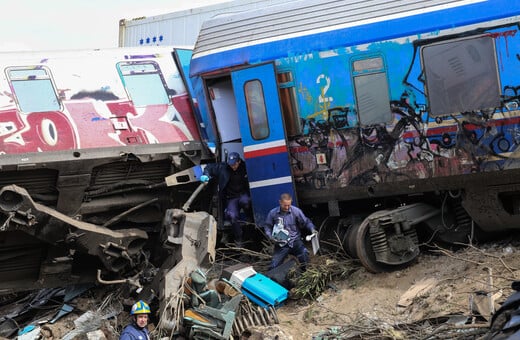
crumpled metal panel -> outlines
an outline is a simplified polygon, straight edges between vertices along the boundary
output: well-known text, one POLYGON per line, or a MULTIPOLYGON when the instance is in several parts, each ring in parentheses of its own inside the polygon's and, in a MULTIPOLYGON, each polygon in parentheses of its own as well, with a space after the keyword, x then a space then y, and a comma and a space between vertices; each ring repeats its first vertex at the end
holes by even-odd
POLYGON ((15 185, 9 185, 0 189, 0 214, 4 214, 0 227, 0 231, 21 231, 36 238, 44 243, 53 244, 61 244, 70 249, 91 255, 97 256, 109 271, 118 272, 133 261, 133 257, 138 254, 148 238, 147 232, 133 228, 115 231, 108 228, 77 220, 72 218, 44 205, 34 202, 28 192, 24 189, 15 185))
POLYGON ((203 264, 214 263, 216 252, 217 223, 213 216, 205 212, 191 212, 187 213, 179 209, 173 209, 167 212, 169 223, 166 227, 168 234, 163 237, 163 246, 169 247, 173 250, 178 250, 173 255, 173 260, 178 261, 172 268, 165 273, 161 280, 159 292, 159 296, 161 313, 161 323, 158 327, 174 330, 175 324, 173 315, 169 315, 170 309, 166 308, 169 299, 175 296, 183 286, 183 279, 203 264))

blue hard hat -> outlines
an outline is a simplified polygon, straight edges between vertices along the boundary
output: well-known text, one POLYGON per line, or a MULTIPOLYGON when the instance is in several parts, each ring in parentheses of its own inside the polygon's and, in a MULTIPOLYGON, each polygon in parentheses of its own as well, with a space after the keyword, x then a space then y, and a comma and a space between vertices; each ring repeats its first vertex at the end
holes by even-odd
POLYGON ((150 314, 151 312, 149 305, 145 302, 141 300, 140 300, 132 306, 130 314, 132 315, 141 314, 150 314))

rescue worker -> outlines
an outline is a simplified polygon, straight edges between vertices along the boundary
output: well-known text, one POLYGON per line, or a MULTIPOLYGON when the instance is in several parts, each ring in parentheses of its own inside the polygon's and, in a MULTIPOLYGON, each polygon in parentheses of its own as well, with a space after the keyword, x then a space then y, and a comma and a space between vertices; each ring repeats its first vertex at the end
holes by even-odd
POLYGON ((149 305, 145 301, 140 300, 133 305, 131 309, 130 313, 132 317, 132 322, 124 328, 119 339, 122 340, 150 340, 149 332, 147 327, 149 320, 149 316, 151 312, 149 305))
POLYGON ((285 193, 280 196, 278 207, 274 208, 268 213, 264 226, 264 230, 266 234, 275 244, 272 261, 269 269, 273 269, 281 265, 289 254, 296 256, 300 264, 301 269, 305 272, 309 259, 309 253, 303 242, 301 231, 305 230, 315 236, 317 232, 315 227, 311 220, 305 216, 301 209, 292 205, 292 195, 285 193))
POLYGON ((237 247, 243 247, 244 242, 242 226, 239 220, 240 210, 243 209, 246 214, 250 214, 250 205, 249 184, 245 164, 241 159, 239 154, 235 152, 231 152, 228 157, 227 162, 208 164, 204 170, 204 174, 199 178, 203 182, 207 182, 214 177, 218 179, 218 196, 220 200, 225 208, 224 212, 225 216, 231 223, 234 238, 234 242, 237 247))

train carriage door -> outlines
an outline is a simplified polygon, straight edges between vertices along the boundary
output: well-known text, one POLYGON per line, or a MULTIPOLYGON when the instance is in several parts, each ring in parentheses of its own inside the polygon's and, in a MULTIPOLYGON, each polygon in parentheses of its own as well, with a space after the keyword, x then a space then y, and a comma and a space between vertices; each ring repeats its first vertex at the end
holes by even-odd
POLYGON ((294 196, 295 192, 291 175, 291 171, 282 115, 275 73, 274 64, 265 64, 232 72, 231 76, 238 113, 238 118, 244 151, 244 155, 250 184, 252 202, 256 223, 262 223, 267 215, 268 211, 277 205, 280 194, 287 192, 294 196))

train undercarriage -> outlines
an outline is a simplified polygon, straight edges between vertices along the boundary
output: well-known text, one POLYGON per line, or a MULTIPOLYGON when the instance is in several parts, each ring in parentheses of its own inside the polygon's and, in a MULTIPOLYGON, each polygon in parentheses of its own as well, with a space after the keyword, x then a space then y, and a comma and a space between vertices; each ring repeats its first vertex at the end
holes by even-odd
POLYGON ((350 256, 359 260, 366 269, 372 272, 384 272, 403 268, 414 262, 419 255, 421 246, 426 244, 457 245, 468 244, 499 236, 505 232, 513 232, 520 224, 520 191, 518 185, 502 184, 494 183, 490 185, 473 185, 464 189, 440 191, 406 196, 348 202, 343 205, 334 201, 329 202, 329 216, 324 219, 320 226, 320 241, 322 252, 333 253, 340 247, 350 256))
POLYGON ((10 165, 7 158, 1 168, 0 189, 0 294, 9 294, 46 288, 64 287, 87 283, 93 285, 126 284, 126 295, 150 301, 158 301, 159 306, 154 306, 155 310, 166 311, 165 300, 180 288, 180 277, 200 266, 209 264, 215 259, 216 221, 204 208, 210 199, 205 197, 197 177, 201 160, 205 157, 204 150, 198 141, 167 146, 161 145, 144 147, 141 153, 122 153, 115 149, 75 155, 72 161, 65 152, 48 157, 46 162, 35 162, 26 168, 10 165))

